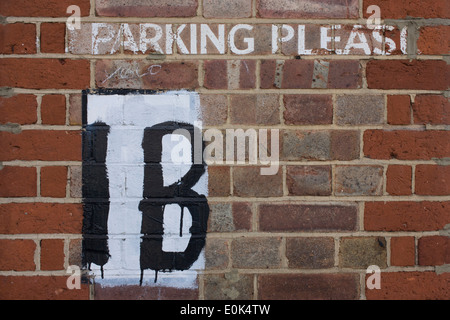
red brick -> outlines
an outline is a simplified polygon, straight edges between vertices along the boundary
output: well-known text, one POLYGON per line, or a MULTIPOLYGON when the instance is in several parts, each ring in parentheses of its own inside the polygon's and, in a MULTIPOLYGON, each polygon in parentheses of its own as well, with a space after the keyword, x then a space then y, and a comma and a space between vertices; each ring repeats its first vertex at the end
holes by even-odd
POLYGON ((252 16, 252 0, 230 0, 226 2, 219 0, 203 0, 203 16, 206 18, 248 18, 252 16))
POLYGON ((284 95, 284 105, 285 109, 284 114, 285 123, 292 125, 308 125, 331 124, 333 120, 333 104, 331 95, 284 95))
POLYGON ((331 133, 331 159, 336 160, 345 161, 359 159, 360 157, 360 132, 356 130, 333 130, 331 133))
POLYGON ((387 123, 393 125, 407 125, 411 123, 411 100, 409 95, 388 95, 387 104, 387 123))
POLYGON ((384 37, 382 30, 372 30, 363 25, 339 25, 334 27, 335 52, 339 54, 360 55, 367 55, 367 56, 379 54, 383 51, 383 46, 382 41, 378 40, 384 37), (353 42, 349 42, 351 36, 355 36, 353 42), (359 46, 362 43, 368 44, 363 47, 359 46), (358 44, 357 46, 352 46, 351 43, 358 44), (379 36, 377 40, 374 34, 379 36), (335 40, 339 37, 339 41, 335 40), (366 41, 360 39, 362 38, 366 41))
POLYGON ((356 274, 346 274, 343 273, 339 274, 263 274, 258 276, 258 299, 265 300, 355 300, 359 298, 359 276, 356 274))
POLYGON ((415 266, 415 237, 392 237, 390 242, 391 254, 391 266, 415 266))
POLYGON ((4 24, 0 25, 0 54, 32 54, 37 52, 36 47, 36 26, 33 24, 16 23, 12 24, 4 24))
POLYGON ((415 182, 415 193, 421 195, 450 195, 450 166, 428 165, 416 165, 415 182))
POLYGON ((265 18, 357 18, 359 14, 358 7, 359 9, 358 0, 343 1, 341 0, 324 0, 318 1, 296 2, 285 0, 258 0, 257 4, 258 16, 265 18))
POLYGON ((140 1, 137 2, 129 0, 111 0, 113 1, 96 0, 96 9, 97 15, 101 16, 122 17, 122 16, 141 17, 191 17, 196 16, 198 3, 198 0, 186 0, 182 1, 172 0, 165 0, 156 2, 140 1))
MULTIPOLYGON (((444 273, 439 275, 434 272, 381 272, 381 289, 377 290, 365 290, 366 298, 369 300, 448 300, 450 296, 448 288, 448 284, 450 280, 450 273, 444 273)), ((369 275, 367 275, 366 280, 369 275)))
POLYGON ((286 89, 307 89, 312 87, 313 73, 314 65, 314 61, 310 60, 286 60, 283 68, 282 83, 281 88, 286 89))
POLYGON ((7 58, 0 60, 0 68, 2 72, 0 75, 0 86, 17 87, 31 89, 84 89, 89 87, 90 83, 90 66, 89 61, 85 60, 55 59, 29 59, 7 58))
POLYGON ((182 288, 176 288, 157 286, 144 286, 134 285, 112 286, 103 286, 100 284, 96 283, 94 289, 94 300, 115 300, 113 301, 122 300, 198 300, 199 292, 198 294, 198 289, 182 288))
POLYGON ((366 202, 364 214, 364 229, 368 231, 435 231, 443 229, 446 224, 450 221, 450 202, 430 202, 426 201, 418 202, 366 202))
POLYGON ((343 205, 311 205, 289 204, 264 204, 259 206, 259 223, 261 231, 271 231, 296 232, 303 231, 307 232, 312 231, 354 231, 357 227, 357 207, 352 205, 347 206, 343 205))
POLYGON ((44 239, 40 241, 41 252, 40 261, 40 270, 64 270, 64 261, 65 257, 64 250, 64 240, 58 239, 44 239))
POLYGON ((328 78, 328 89, 357 89, 361 87, 362 83, 361 67, 358 60, 331 60, 330 63, 328 78))
POLYGON ((372 60, 367 63, 366 73, 368 88, 373 89, 405 89, 428 90, 447 90, 450 84, 450 68, 444 60, 372 60))
POLYGON ((388 168, 387 173, 386 192, 392 195, 410 195, 412 190, 412 167, 405 165, 390 165, 388 168))
POLYGON ((413 110, 414 122, 416 124, 450 124, 450 103, 449 99, 441 95, 418 95, 415 97, 415 101, 412 106, 413 110))
POLYGON ((67 176, 67 167, 61 167, 57 166, 55 167, 45 167, 41 168, 41 196, 46 197, 52 197, 63 198, 66 196, 67 176))
POLYGON ((424 131, 402 130, 389 131, 377 130, 366 130, 364 134, 364 155, 369 158, 376 159, 388 159, 411 160, 423 159, 424 160, 430 160, 434 158, 443 158, 450 157, 450 131, 424 131))
POLYGON ((33 197, 37 195, 37 175, 36 168, 28 167, 16 167, 4 166, 0 171, 0 197, 33 197))
POLYGON ((38 130, 23 131, 19 134, 14 134, 6 132, 0 132, 0 159, 4 161, 17 160, 32 160, 55 161, 81 161, 81 136, 80 131, 38 130))
POLYGON ((194 89, 198 87, 198 64, 195 62, 164 62, 152 63, 145 60, 129 61, 131 60, 100 60, 96 62, 96 83, 98 87, 103 88, 138 89, 194 89))
POLYGON ((37 103, 36 96, 32 95, 24 94, 20 94, 8 98, 6 97, 0 97, 0 123, 17 123, 23 125, 36 123, 37 119, 37 103))
POLYGON ((40 33, 41 31, 40 40, 41 53, 65 53, 65 38, 66 24, 62 23, 42 23, 40 27, 40 33))
POLYGON ((9 203, 0 205, 0 234, 53 234, 57 233, 76 234, 81 233, 83 216, 83 209, 82 204, 67 204, 45 203, 9 203))
POLYGON ((80 94, 70 94, 69 99, 69 124, 77 126, 75 125, 81 126, 82 124, 82 95, 80 94))
POLYGON ((437 266, 446 264, 450 264, 450 238, 445 236, 424 236, 419 239, 418 244, 418 261, 419 265, 426 266, 437 266))
POLYGON ((63 95, 45 95, 42 97, 41 108, 41 114, 42 124, 59 125, 64 125, 66 121, 66 97, 63 95))
POLYGON ((32 240, 10 240, 4 239, 0 241, 0 270, 5 271, 28 271, 35 270, 36 267, 34 261, 34 254, 36 247, 36 243, 32 240))
POLYGON ((436 0, 428 2, 424 2, 420 0, 364 0, 363 9, 363 16, 366 18, 372 14, 366 12, 369 5, 376 5, 380 7, 381 14, 381 18, 386 19, 391 18, 391 19, 414 18, 414 17, 421 18, 449 18, 450 16, 448 6, 448 2, 445 0, 436 0))
POLYGON ((228 99, 226 95, 202 94, 200 96, 200 103, 202 112, 200 117, 204 125, 209 126, 213 126, 222 125, 227 122, 228 114, 228 99))
POLYGON ((204 80, 204 84, 205 88, 212 89, 225 89, 228 87, 227 74, 227 60, 210 60, 204 62, 205 75, 204 80))
MULTIPOLYGON (((419 38, 417 41, 418 53, 426 55, 448 55, 450 52, 450 44, 448 40, 450 33, 450 26, 427 26, 419 29, 420 33, 419 38)), ((448 3, 447 6, 448 9, 448 3)))
POLYGON ((90 0, 50 0, 46 1, 45 5, 37 5, 34 0, 3 0, 0 4, 0 15, 5 16, 30 17, 68 17, 71 15, 66 12, 68 7, 71 5, 76 5, 80 7, 81 12, 81 16, 89 16, 90 0))
POLYGON ((89 300, 89 286, 86 284, 81 284, 81 290, 74 289, 70 291, 67 287, 67 282, 68 276, 0 276, 0 285, 2 289, 0 293, 0 299, 5 300, 89 300))

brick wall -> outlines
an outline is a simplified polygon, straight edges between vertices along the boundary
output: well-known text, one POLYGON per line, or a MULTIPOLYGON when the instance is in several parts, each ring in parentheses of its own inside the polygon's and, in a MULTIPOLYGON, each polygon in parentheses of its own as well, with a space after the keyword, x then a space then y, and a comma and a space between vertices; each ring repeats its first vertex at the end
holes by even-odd
POLYGON ((449 8, 447 0, 420 1, 408 0, 295 1, 283 0, 190 0, 138 1, 66 0, 62 1, 2 0, 0 7, 0 279, 1 299, 174 299, 450 299, 449 283, 450 163, 449 44, 449 8), (68 265, 81 265, 83 212, 82 195, 82 93, 83 89, 112 89, 189 90, 199 92, 204 128, 279 129, 280 167, 277 175, 260 176, 260 165, 210 165, 208 201, 210 208, 205 254, 205 269, 199 273, 196 289, 145 287, 103 288, 84 282, 79 290, 69 290, 66 285, 68 265), (252 53, 238 54, 248 46, 246 30, 236 34, 234 50, 226 40, 223 47, 207 40, 203 46, 188 36, 193 29, 200 33, 204 24, 217 36, 222 27, 226 35, 237 24, 249 24, 255 41, 252 53), (367 6, 378 5, 386 27, 377 31, 366 28, 367 6), (381 268, 381 290, 366 288, 366 268, 372 264, 381 268), (65 28, 69 5, 78 5, 81 11, 81 30, 65 28), (142 24, 153 24, 146 32, 162 31, 158 43, 142 40, 142 24), (282 39, 295 32, 291 40, 272 43, 273 27, 282 39), (304 29, 305 43, 302 49, 297 36, 304 29))

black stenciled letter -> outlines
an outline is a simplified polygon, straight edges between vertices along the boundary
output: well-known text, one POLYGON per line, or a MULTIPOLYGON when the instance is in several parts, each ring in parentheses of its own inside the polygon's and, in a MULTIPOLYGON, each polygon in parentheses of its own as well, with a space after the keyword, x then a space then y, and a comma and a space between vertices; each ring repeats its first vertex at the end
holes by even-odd
POLYGON ((91 263, 101 266, 103 278, 103 266, 109 261, 108 239, 108 235, 107 225, 110 202, 109 185, 109 180, 107 174, 106 159, 108 140, 108 135, 111 128, 104 123, 98 122, 87 126, 83 132, 83 153, 82 182, 83 210, 84 214, 82 231, 83 235, 82 248, 83 246, 83 265, 90 269, 91 263))
MULTIPOLYGON (((140 263, 141 269, 141 278, 140 283, 142 283, 144 269, 151 269, 155 271, 155 283, 157 279, 157 271, 188 270, 198 258, 205 244, 207 224, 209 213, 209 208, 206 197, 197 193, 191 189, 199 180, 206 170, 206 163, 194 164, 194 145, 192 141, 195 130, 201 130, 189 124, 177 122, 166 122, 145 129, 142 145, 144 152, 144 162, 145 162, 143 199, 140 203, 139 209, 142 213, 142 222, 141 231, 143 235, 141 245, 140 263), (192 160, 193 164, 187 174, 178 181, 169 186, 164 186, 163 172, 161 163, 162 157, 162 136, 173 134, 176 129, 186 129, 190 134, 191 140, 192 160), (166 252, 162 250, 164 230, 163 223, 165 206, 171 204, 179 204, 181 210, 180 235, 182 228, 183 214, 189 213, 192 218, 192 225, 189 230, 191 234, 189 244, 184 252, 166 252)), ((205 148, 202 141, 202 153, 205 148)))

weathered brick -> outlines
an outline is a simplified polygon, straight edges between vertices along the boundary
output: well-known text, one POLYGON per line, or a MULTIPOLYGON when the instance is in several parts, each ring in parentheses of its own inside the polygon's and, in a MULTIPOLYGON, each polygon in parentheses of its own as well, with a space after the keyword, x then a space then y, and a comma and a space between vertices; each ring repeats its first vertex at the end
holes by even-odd
POLYGON ((0 234, 34 234, 38 233, 45 234, 54 234, 58 233, 75 234, 80 234, 82 229, 83 209, 81 204, 68 204, 46 203, 9 203, 0 205, 0 234))
POLYGON ((450 219, 450 202, 443 201, 441 202, 430 202, 426 201, 414 202, 405 201, 407 202, 366 202, 364 214, 364 229, 368 231, 434 231, 443 229, 450 219))
POLYGON ((251 26, 251 30, 241 29, 235 33, 234 41, 234 45, 237 49, 230 48, 232 53, 239 55, 242 53, 235 49, 242 50, 248 50, 249 46, 247 39, 251 38, 253 42, 253 50, 250 54, 257 55, 268 55, 272 53, 272 25, 268 24, 255 24, 251 26))
POLYGON ((263 238, 252 238, 243 237, 239 238, 233 239, 231 246, 231 250, 232 266, 235 268, 276 268, 281 266, 281 238, 273 238, 269 237, 263 238))
POLYGON ((70 197, 75 198, 82 198, 82 167, 80 166, 70 166, 70 175, 69 177, 70 181, 69 180, 70 187, 70 197))
POLYGON ((45 5, 36 5, 35 0, 5 0, 0 3, 0 14, 3 16, 30 17, 66 17, 69 15, 65 12, 70 5, 77 5, 80 9, 81 16, 89 16, 90 0, 48 0, 45 5))
POLYGON ((445 61, 441 60, 372 60, 367 63, 366 69, 366 73, 368 88, 373 89, 405 89, 428 90, 447 90, 450 84, 450 78, 449 76, 450 68, 445 61))
POLYGON ((279 96, 276 94, 260 94, 256 95, 231 95, 230 114, 230 120, 232 124, 236 124, 271 125, 279 124, 280 120, 279 113, 280 106, 279 101, 279 96))
POLYGON ((210 166, 208 169, 208 176, 209 178, 208 183, 208 187, 209 193, 207 194, 211 197, 218 196, 216 197, 225 196, 230 196, 230 168, 225 166, 210 166))
POLYGON ((386 177, 387 177, 386 186, 386 190, 388 194, 395 195, 410 195, 412 190, 412 170, 411 166, 403 165, 390 165, 387 170, 386 177))
POLYGON ((414 104, 412 105, 414 121, 415 124, 450 124, 450 103, 449 99, 444 96, 440 95, 417 95, 415 98, 414 104))
POLYGON ((261 175, 261 167, 239 166, 235 166, 233 169, 233 195, 240 197, 270 197, 283 196, 282 170, 278 170, 278 173, 274 175, 261 175))
POLYGON ((90 81, 90 65, 88 60, 54 59, 34 58, 36 59, 12 58, 6 58, 0 60, 0 67, 3 71, 0 75, 0 86, 17 87, 31 89, 85 89, 89 87, 90 81))
POLYGON ((375 29, 373 30, 361 25, 338 25, 334 27, 334 35, 335 51, 337 54, 352 55, 366 55, 368 56, 376 54, 381 54, 383 50, 383 31, 379 29, 375 29))
POLYGON ((210 203, 210 213, 208 221, 208 232, 222 232, 249 231, 251 228, 252 211, 250 205, 251 204, 238 202, 233 204, 227 203, 210 203))
POLYGON ((205 71, 204 84, 205 88, 210 89, 228 89, 232 90, 245 89, 254 89, 256 85, 256 62, 253 60, 209 60, 204 62, 204 73, 205 71))
POLYGON ((281 159, 288 160, 329 160, 331 157, 331 139, 329 131, 310 131, 288 130, 284 130, 282 133, 282 142, 281 159))
POLYGON ((206 18, 248 18, 252 16, 252 0, 230 0, 226 2, 219 0, 203 0, 203 16, 206 18))
POLYGON ((448 36, 450 33, 450 26, 426 26, 419 29, 420 34, 417 43, 417 49, 420 54, 429 55, 440 55, 444 54, 446 55, 450 53, 450 45, 448 41, 448 36))
POLYGON ((64 125, 66 121, 66 97, 63 95, 45 95, 42 97, 41 108, 41 116, 42 124, 59 125, 64 125))
POLYGON ((66 24, 62 23, 42 23, 40 27, 40 44, 41 52, 46 53, 65 53, 65 40, 66 24))
POLYGON ((20 94, 10 97, 0 97, 0 123, 17 123, 23 125, 29 124, 33 124, 37 122, 37 103, 36 96, 27 94, 20 94))
POLYGON ((289 268, 312 269, 322 269, 334 267, 334 253, 335 247, 333 238, 327 238, 288 238, 286 241, 286 256, 289 268))
POLYGON ((364 155, 369 158, 376 159, 385 159, 414 160, 418 159, 429 160, 436 158, 443 158, 450 157, 450 132, 437 130, 433 131, 396 130, 394 131, 371 130, 364 131, 364 155))
POLYGON ((229 249, 230 245, 228 240, 218 239, 208 239, 205 246, 205 268, 209 270, 220 269, 227 269, 229 262, 229 249))
POLYGON ((415 182, 415 193, 422 195, 450 195, 450 166, 428 165, 416 165, 415 182))
POLYGON ((370 16, 370 12, 367 14, 367 7, 371 5, 376 5, 380 7, 381 14, 381 18, 386 19, 391 18, 391 19, 414 18, 414 17, 421 18, 448 18, 449 16, 448 3, 444 0, 436 0, 425 3, 419 0, 364 0, 363 7, 363 16, 366 18, 370 16))
POLYGON ((295 56, 305 54, 324 55, 331 54, 331 50, 323 48, 320 40, 321 38, 321 25, 311 24, 302 25, 286 24, 281 29, 281 35, 283 38, 288 36, 288 31, 291 27, 294 31, 294 37, 287 41, 281 42, 281 53, 285 55, 295 56), (301 46, 299 51, 299 45, 298 41, 300 36, 296 36, 299 32, 303 32, 298 28, 304 28, 304 49, 301 46))
POLYGON ((0 270, 5 271, 32 271, 36 269, 34 258, 34 254, 36 247, 36 243, 32 240, 16 240, 2 239, 0 242, 0 270))
POLYGON ((37 195, 37 173, 36 168, 30 167, 22 167, 4 166, 0 171, 0 197, 33 197, 37 195))
POLYGON ((28 130, 23 131, 19 134, 14 134, 6 132, 0 132, 0 159, 5 161, 16 160, 70 161, 81 161, 81 135, 79 131, 42 130, 28 130))
POLYGON ((67 175, 67 167, 57 166, 53 167, 41 167, 41 179, 40 183, 41 189, 41 196, 46 197, 53 197, 62 198, 66 197, 67 175))
POLYGON ((253 275, 244 274, 240 274, 236 271, 223 274, 209 274, 204 276, 204 295, 206 300, 252 300, 254 297, 253 275))
MULTIPOLYGON (((122 45, 123 47, 123 40, 119 41, 122 35, 122 29, 121 24, 109 23, 82 23, 79 29, 67 30, 67 37, 68 41, 67 46, 68 52, 75 54, 94 54, 96 55, 107 54, 111 55, 119 52, 122 45)), ((134 25, 128 25, 131 33, 135 30, 134 25)), ((150 37, 153 35, 149 32, 148 36, 150 37)))
POLYGON ((318 1, 294 2, 286 0, 258 0, 257 4, 258 16, 265 18, 358 18, 358 9, 359 5, 357 0, 344 1, 340 0, 326 0, 318 1))
POLYGON ((382 237, 346 237, 340 239, 339 260, 339 266, 345 268, 361 268, 365 269, 372 265, 376 265, 382 268, 387 268, 387 257, 386 240, 382 237))
POLYGON ((411 123, 411 99, 409 95, 388 95, 387 100, 387 123, 393 125, 407 125, 411 123))
POLYGON ((338 274, 266 274, 258 275, 258 299, 265 300, 355 300, 359 298, 359 276, 356 274, 349 274, 342 273, 338 274))
POLYGON ((196 15, 197 8, 198 4, 198 0, 185 0, 181 1, 177 0, 167 0, 155 2, 150 2, 143 0, 134 1, 126 0, 96 0, 96 11, 99 16, 122 17, 122 16, 137 17, 191 17, 196 15))
POLYGON ((392 237, 390 243, 391 253, 390 262, 392 266, 415 266, 415 237, 392 237))
POLYGON ((101 60, 96 62, 96 83, 98 87, 103 88, 138 89, 193 89, 198 87, 198 64, 195 62, 162 62, 154 63, 143 60, 101 60))
POLYGON ((338 60, 324 61, 300 60, 297 59, 293 60, 263 60, 261 64, 261 89, 274 89, 278 88, 287 89, 306 89, 317 88, 340 89, 355 89, 361 87, 361 68, 357 60, 338 60), (322 67, 318 68, 319 64, 322 67))
POLYGON ((381 272, 381 290, 366 290, 366 298, 369 300, 447 300, 449 295, 448 288, 448 284, 450 280, 450 273, 444 273, 439 275, 434 272, 381 272))
POLYGON ((336 97, 335 116, 335 122, 340 125, 378 124, 384 123, 384 108, 385 110, 384 96, 380 95, 339 95, 336 97))
POLYGON ((81 290, 71 290, 67 288, 67 276, 0 276, 0 285, 3 289, 0 293, 0 299, 5 300, 89 300, 89 285, 85 284, 81 284, 81 290))
POLYGON ((289 195, 308 196, 324 196, 331 195, 332 189, 332 182, 331 166, 288 166, 286 173, 286 183, 289 191, 289 195))
POLYGON ((335 180, 334 191, 337 196, 376 195, 382 195, 383 179, 383 167, 379 166, 337 166, 335 170, 335 180))
POLYGON ((290 204, 262 204, 259 208, 259 225, 261 231, 284 231, 288 232, 311 231, 354 231, 357 227, 357 207, 353 205, 312 205, 290 204))
POLYGON ((227 96, 223 95, 202 94, 200 97, 200 101, 202 112, 200 117, 204 125, 209 126, 223 125, 227 122, 228 114, 228 101, 227 96))
POLYGON ((437 266, 446 264, 450 264, 450 238, 445 236, 424 236, 418 239, 418 264, 424 266, 437 266))
POLYGON ((81 94, 70 94, 69 97, 69 124, 72 125, 78 125, 78 126, 82 125, 82 98, 81 94))
POLYGON ((356 130, 333 130, 331 133, 331 159, 336 160, 345 161, 359 159, 360 157, 360 132, 356 130))
POLYGON ((65 257, 64 252, 64 240, 60 239, 44 239, 40 241, 41 252, 40 261, 40 266, 41 270, 64 270, 64 261, 65 257))
POLYGON ((310 125, 331 124, 333 120, 333 104, 331 95, 284 95, 284 108, 285 106, 284 117, 285 123, 291 125, 310 125))
POLYGON ((14 23, 12 24, 4 24, 0 25, 0 54, 32 54, 37 52, 36 45, 36 28, 35 24, 14 23))

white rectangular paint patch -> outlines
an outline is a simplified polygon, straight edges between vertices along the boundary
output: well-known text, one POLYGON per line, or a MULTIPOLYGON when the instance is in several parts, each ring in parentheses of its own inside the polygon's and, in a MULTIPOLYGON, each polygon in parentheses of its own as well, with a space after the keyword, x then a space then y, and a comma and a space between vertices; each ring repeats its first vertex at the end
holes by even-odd
MULTIPOLYGON (((109 131, 106 158, 107 175, 109 180, 109 199, 110 203, 108 221, 108 247, 110 256, 108 262, 102 267, 92 264, 91 269, 96 282, 105 286, 128 285, 139 285, 141 273, 140 259, 141 255, 140 248, 142 240, 141 228, 143 213, 138 209, 143 196, 144 172, 145 167, 143 147, 144 129, 170 121, 192 124, 197 123, 201 118, 199 97, 197 93, 184 91, 153 94, 88 94, 86 107, 87 125, 102 123, 109 126, 109 131)), ((162 249, 165 252, 183 252, 188 245, 191 236, 189 230, 192 224, 192 219, 185 207, 183 216, 181 216, 181 207, 176 204, 165 205, 163 222, 164 230, 162 249)), ((197 288, 197 272, 205 268, 204 251, 203 249, 189 270, 168 272, 158 274, 158 282, 154 283, 156 274, 150 270, 144 270, 143 284, 153 286, 166 286, 184 288, 197 288)), ((186 159, 183 164, 175 164, 171 162, 170 152, 177 141, 182 141, 175 134, 174 142, 167 134, 162 141, 163 151, 161 157, 161 164, 163 168, 164 187, 180 181, 189 169, 191 164, 191 154, 185 155, 186 159)), ((208 196, 208 175, 206 171, 191 189, 201 195, 208 196)))

